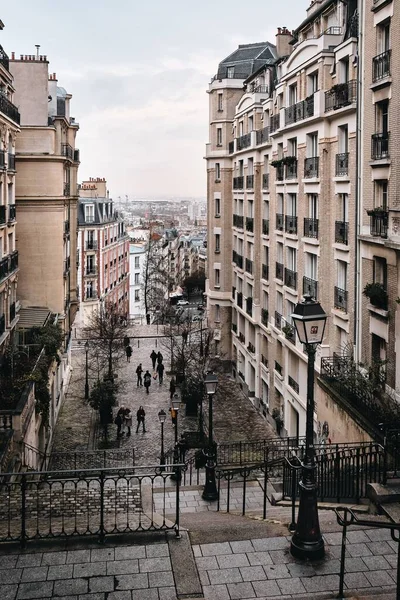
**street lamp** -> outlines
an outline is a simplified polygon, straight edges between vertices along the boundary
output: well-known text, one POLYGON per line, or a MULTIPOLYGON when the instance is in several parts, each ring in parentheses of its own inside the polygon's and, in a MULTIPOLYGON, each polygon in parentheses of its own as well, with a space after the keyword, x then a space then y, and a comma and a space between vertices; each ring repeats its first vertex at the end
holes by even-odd
POLYGON ((86 355, 86 368, 85 387, 85 399, 86 401, 89 397, 89 391, 88 372, 88 359, 89 343, 87 340, 84 346, 86 355))
POLYGON ((302 466, 302 475, 299 485, 300 491, 299 508, 296 529, 291 541, 291 554, 297 558, 313 560, 322 558, 325 554, 323 538, 320 531, 318 513, 316 474, 314 443, 314 368, 316 349, 317 345, 321 343, 323 339, 327 316, 320 304, 309 296, 304 296, 304 301, 297 304, 292 317, 300 342, 305 344, 308 357, 307 384, 306 433, 306 443, 305 456, 302 466))
POLYGON ((208 372, 204 380, 207 396, 208 394, 209 406, 209 432, 208 449, 206 455, 206 479, 204 488, 202 498, 209 501, 213 501, 217 499, 218 495, 215 476, 215 451, 213 437, 213 397, 216 392, 218 381, 217 377, 213 372, 208 372))
POLYGON ((164 442, 164 423, 166 419, 167 415, 165 411, 161 409, 158 414, 158 416, 161 426, 161 447, 160 464, 162 468, 162 470, 165 470, 165 463, 164 442))
POLYGON ((175 433, 174 458, 174 463, 173 472, 171 475, 171 479, 175 480, 180 481, 181 477, 181 469, 176 466, 179 462, 180 456, 179 456, 178 433, 178 414, 180 406, 180 398, 178 394, 174 393, 172 400, 172 407, 174 411, 175 417, 175 433))

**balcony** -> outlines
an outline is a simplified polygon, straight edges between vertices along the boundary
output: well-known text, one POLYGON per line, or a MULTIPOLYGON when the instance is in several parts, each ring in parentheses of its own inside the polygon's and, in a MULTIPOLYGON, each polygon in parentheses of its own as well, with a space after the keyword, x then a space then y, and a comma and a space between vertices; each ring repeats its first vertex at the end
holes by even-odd
POLYGON ((263 219, 262 222, 262 235, 268 236, 269 234, 269 220, 267 219, 263 219))
POLYGON ((284 273, 284 281, 285 285, 295 290, 297 290, 297 272, 294 271, 289 269, 285 268, 284 273))
POLYGON ((253 298, 251 297, 247 297, 246 300, 246 313, 250 316, 252 317, 252 313, 253 313, 252 309, 253 305, 253 298))
MULTIPOLYGON (((238 337, 240 342, 243 344, 245 343, 245 335, 243 333, 239 332, 238 337)), ((244 377, 243 378, 244 380, 244 377)))
POLYGON ((356 101, 357 93, 357 80, 351 80, 347 82, 336 84, 329 90, 325 92, 325 112, 329 112, 333 110, 337 110, 351 104, 356 101))
POLYGON ((9 206, 8 223, 12 223, 16 221, 16 204, 10 204, 9 206))
POLYGON ((285 232, 291 234, 297 234, 297 216, 294 216, 286 215, 285 220, 285 232))
POLYGON ((314 96, 312 95, 304 100, 292 105, 285 109, 285 126, 301 121, 314 115, 314 96))
POLYGON ((97 300, 99 297, 97 291, 93 290, 88 290, 85 295, 84 299, 82 300, 86 301, 90 301, 97 300))
POLYGON ((233 261, 236 265, 238 267, 242 269, 243 269, 243 256, 239 254, 235 251, 233 251, 233 261))
POLYGON ((270 118, 270 125, 269 130, 270 128, 270 134, 274 132, 280 128, 280 115, 279 113, 275 115, 272 115, 270 118))
POLYGON ((233 217, 233 226, 238 228, 243 229, 244 225, 244 217, 240 215, 234 214, 233 217))
POLYGON ((267 282, 269 279, 269 269, 268 265, 264 264, 262 266, 262 279, 266 280, 267 282))
POLYGON ((90 267, 86 267, 84 275, 86 277, 96 277, 97 275, 97 267, 95 266, 88 266, 90 267))
POLYGON ((250 342, 249 341, 247 348, 247 349, 250 353, 255 354, 255 346, 250 342))
POLYGON ((254 218, 252 217, 246 217, 246 231, 253 233, 254 231, 254 218))
POLYGON ((62 143, 64 144, 61 144, 61 155, 71 160, 73 160, 74 156, 74 151, 71 145, 66 143, 62 143))
POLYGON ((298 163, 297 159, 289 163, 286 163, 286 179, 289 180, 293 179, 297 179, 297 167, 298 163))
POLYGON ((283 280, 284 270, 284 266, 282 263, 276 262, 276 266, 275 277, 280 280, 283 280))
POLYGON ((6 257, 0 260, 0 281, 1 281, 7 277, 9 273, 9 257, 6 257))
POLYGON ((243 308, 243 296, 242 292, 238 292, 237 294, 236 303, 239 308, 243 308))
POLYGON ((16 304, 14 301, 10 306, 9 314, 10 320, 10 324, 15 319, 16 315, 16 304))
POLYGON ((66 183, 68 182, 64 183, 63 195, 66 196, 70 196, 70 183, 66 183))
POLYGON ((5 316, 4 314, 0 316, 0 336, 4 334, 5 330, 5 316))
POLYGON ((242 176, 238 176, 233 178, 233 189, 236 190, 243 190, 244 188, 244 177, 242 176))
POLYGON ((389 214, 387 210, 380 207, 367 211, 367 213, 370 217, 370 232, 371 236, 376 237, 380 237, 386 240, 388 231, 388 218, 389 214))
POLYGON ((317 178, 319 175, 319 157, 310 157, 305 159, 304 164, 304 178, 308 179, 311 178, 317 178))
POLYGON ((260 145, 269 142, 269 134, 270 130, 269 126, 268 126, 256 131, 256 145, 260 145))
POLYGON ((308 295, 317 300, 318 298, 318 282, 315 280, 304 276, 303 279, 303 295, 308 295))
POLYGON ((88 251, 97 251, 98 247, 98 243, 97 240, 90 240, 85 242, 85 249, 88 251))
POLYGON ((80 162, 80 153, 79 149, 75 149, 73 154, 73 158, 74 162, 80 162))
POLYGON ((0 46, 0 63, 8 72, 9 70, 9 58, 8 56, 1 45, 0 46))
POLYGON ((277 213, 276 216, 276 229, 279 231, 283 231, 284 227, 284 215, 281 213, 277 213))
POLYGON ((228 146, 228 150, 229 154, 235 153, 234 152, 234 141, 230 141, 232 142, 229 142, 228 146))
POLYGON ((255 188, 254 187, 254 175, 247 175, 246 178, 246 188, 247 190, 255 188))
POLYGON ((267 173, 262 175, 262 186, 263 190, 269 190, 269 174, 267 173))
POLYGON ((20 114, 17 108, 5 95, 0 92, 0 112, 4 114, 13 121, 18 124, 20 124, 20 114))
POLYGON ((304 237, 307 237, 316 239, 318 238, 318 234, 319 220, 317 219, 308 218, 304 218, 304 237))
POLYGON ((385 78, 390 76, 391 72, 391 51, 390 49, 374 57, 372 61, 373 72, 372 77, 374 83, 379 81, 385 78))
POLYGON ((253 261, 247 258, 245 260, 245 271, 250 274, 253 274, 253 261))
POLYGON ((279 312, 275 311, 275 327, 280 330, 282 326, 282 316, 279 312))
POLYGON ((298 395, 299 393, 299 384, 290 376, 288 376, 288 384, 298 395))
POLYGON ((268 359, 263 355, 261 355, 261 362, 263 366, 267 369, 269 368, 269 366, 268 359))
POLYGON ((343 177, 348 175, 349 169, 349 153, 347 152, 345 153, 336 154, 336 156, 335 173, 336 177, 343 177))
POLYGON ((236 143, 237 151, 250 147, 251 143, 251 134, 249 133, 244 135, 243 135, 236 139, 236 143))
POLYGON ((376 133, 371 136, 371 157, 373 160, 377 160, 389 158, 389 132, 382 133, 376 133))
POLYGON ((5 163, 5 152, 4 150, 0 150, 0 169, 1 169, 5 168, 6 164, 5 163))
POLYGON ((386 288, 384 284, 379 282, 374 282, 372 283, 367 283, 363 291, 363 295, 367 297, 372 305, 377 308, 383 310, 388 311, 388 294, 386 288))
POLYGON ((10 263, 9 271, 11 273, 18 269, 18 251, 15 251, 11 253, 9 257, 10 263))
POLYGON ((263 308, 261 310, 261 322, 264 326, 268 326, 268 318, 269 314, 267 309, 263 308))
POLYGON ((8 153, 8 170, 16 171, 15 170, 15 154, 11 153, 8 153))
POLYGON ((347 313, 348 303, 348 291, 335 286, 334 291, 334 308, 342 310, 347 313))
POLYGON ((6 217, 6 206, 2 205, 0 205, 0 226, 3 225, 5 225, 7 220, 6 217))
POLYGON ((349 226, 348 222, 336 221, 335 224, 335 242, 337 243, 341 243, 343 244, 348 245, 348 226, 349 226))

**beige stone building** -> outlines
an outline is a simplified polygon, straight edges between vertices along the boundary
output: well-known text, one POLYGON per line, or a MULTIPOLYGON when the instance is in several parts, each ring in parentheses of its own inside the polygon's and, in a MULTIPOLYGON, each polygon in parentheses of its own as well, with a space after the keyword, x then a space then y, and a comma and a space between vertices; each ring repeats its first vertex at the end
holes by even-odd
MULTIPOLYGON (((19 267, 16 232, 15 176, 16 171, 15 160, 15 152, 16 138, 19 131, 20 115, 14 100, 15 90, 13 78, 9 66, 9 57, 0 45, 0 356, 12 337, 18 320, 17 301, 17 284, 19 267)), ((4 27, 0 20, 0 30, 4 27)))
POLYGON ((55 73, 49 73, 48 57, 38 54, 22 55, 18 59, 13 52, 10 61, 10 71, 14 77, 15 93, 14 97, 21 115, 21 131, 16 142, 16 166, 18 173, 16 181, 16 202, 18 217, 18 234, 16 246, 19 254, 20 273, 18 291, 18 297, 22 307, 45 307, 57 315, 65 333, 66 345, 77 308, 76 280, 77 200, 77 173, 79 162, 79 151, 75 147, 76 135, 79 127, 70 113, 70 103, 72 96, 59 86, 55 73))

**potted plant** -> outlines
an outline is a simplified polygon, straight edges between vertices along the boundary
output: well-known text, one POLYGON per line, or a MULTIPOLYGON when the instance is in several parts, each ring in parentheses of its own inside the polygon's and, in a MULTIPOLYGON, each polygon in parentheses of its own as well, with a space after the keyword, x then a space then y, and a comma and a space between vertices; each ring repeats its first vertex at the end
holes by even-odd
POLYGON ((363 295, 370 299, 371 304, 375 306, 383 309, 387 309, 388 295, 386 290, 383 284, 378 282, 372 283, 367 283, 363 291, 363 295))
POLYGON ((280 435, 281 432, 283 428, 284 422, 279 409, 278 408, 274 408, 272 412, 272 417, 274 418, 278 435, 280 435))
POLYGON ((274 160, 270 163, 274 168, 278 168, 282 166, 283 164, 283 159, 277 159, 279 160, 274 160))
POLYGON ((286 338, 291 339, 294 337, 294 327, 288 324, 282 327, 282 331, 284 334, 286 338))
POLYGON ((367 214, 370 216, 378 215, 387 214, 387 209, 382 206, 378 206, 380 207, 374 207, 373 209, 367 210, 367 214))
POLYGON ((296 156, 287 156, 282 159, 282 164, 287 165, 291 165, 297 162, 297 160, 296 156))

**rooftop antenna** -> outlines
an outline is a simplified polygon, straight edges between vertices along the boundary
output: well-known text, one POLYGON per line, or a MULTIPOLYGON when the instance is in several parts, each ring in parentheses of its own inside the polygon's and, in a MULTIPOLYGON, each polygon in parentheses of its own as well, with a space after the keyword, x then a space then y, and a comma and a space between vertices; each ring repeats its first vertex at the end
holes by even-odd
POLYGON ((39 44, 35 44, 36 50, 36 58, 39 59, 39 54, 40 46, 39 44))

